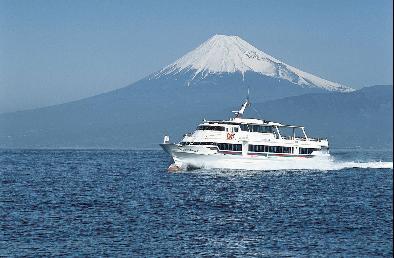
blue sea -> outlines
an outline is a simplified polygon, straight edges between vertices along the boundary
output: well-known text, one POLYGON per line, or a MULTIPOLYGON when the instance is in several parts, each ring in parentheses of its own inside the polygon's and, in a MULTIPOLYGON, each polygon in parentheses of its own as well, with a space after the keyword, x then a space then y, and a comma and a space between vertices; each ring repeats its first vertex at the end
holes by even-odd
POLYGON ((227 170, 196 170, 173 173, 166 172, 171 159, 162 151, 156 150, 0 150, 0 256, 74 256, 107 257, 121 256, 134 257, 192 257, 196 256, 243 257, 297 257, 301 256, 380 257, 393 257, 393 188, 392 151, 333 150, 332 154, 338 164, 353 164, 326 170, 233 171, 227 170))

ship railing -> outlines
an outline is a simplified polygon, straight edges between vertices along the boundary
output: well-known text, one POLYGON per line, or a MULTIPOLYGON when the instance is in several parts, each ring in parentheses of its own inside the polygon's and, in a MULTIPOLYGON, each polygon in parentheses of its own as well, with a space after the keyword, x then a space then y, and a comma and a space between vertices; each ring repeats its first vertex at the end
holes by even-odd
POLYGON ((308 141, 306 140, 319 142, 323 141, 327 141, 327 138, 309 138, 301 137, 285 136, 287 137, 282 137, 289 140, 304 141, 308 141))

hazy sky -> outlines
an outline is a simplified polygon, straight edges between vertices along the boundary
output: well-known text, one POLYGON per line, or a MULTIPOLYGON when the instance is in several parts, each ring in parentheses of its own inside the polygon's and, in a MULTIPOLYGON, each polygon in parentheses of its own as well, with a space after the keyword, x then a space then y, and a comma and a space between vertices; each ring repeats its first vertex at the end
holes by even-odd
POLYGON ((392 84, 393 54, 392 0, 292 1, 201 1, 59 1, 0 1, 0 112, 17 110, 65 102, 126 86, 167 65, 215 34, 237 35, 261 50, 291 65, 324 78, 356 88, 378 84, 392 84))

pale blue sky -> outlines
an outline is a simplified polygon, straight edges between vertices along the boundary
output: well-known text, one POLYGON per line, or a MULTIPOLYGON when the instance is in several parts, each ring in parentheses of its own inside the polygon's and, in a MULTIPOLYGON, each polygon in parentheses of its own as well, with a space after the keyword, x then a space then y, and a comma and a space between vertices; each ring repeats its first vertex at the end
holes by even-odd
POLYGON ((291 65, 324 78, 356 88, 378 84, 392 84, 393 54, 392 0, 327 1, 305 0, 259 1, 63 1, 0 1, 0 112, 43 106, 78 99, 125 86, 138 80, 172 62, 215 34, 225 34, 238 35, 259 49, 291 65))

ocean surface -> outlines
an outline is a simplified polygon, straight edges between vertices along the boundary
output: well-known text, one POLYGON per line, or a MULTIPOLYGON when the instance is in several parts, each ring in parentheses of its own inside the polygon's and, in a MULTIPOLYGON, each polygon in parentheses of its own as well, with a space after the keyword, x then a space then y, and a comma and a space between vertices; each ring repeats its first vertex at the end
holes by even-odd
POLYGON ((332 168, 296 170, 259 171, 199 170, 170 173, 166 170, 171 161, 162 150, 0 150, 0 256, 69 256, 112 257, 117 256, 140 257, 248 256, 265 257, 326 256, 355 257, 393 257, 393 188, 392 151, 332 150, 334 160, 332 168))

